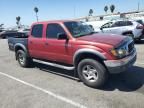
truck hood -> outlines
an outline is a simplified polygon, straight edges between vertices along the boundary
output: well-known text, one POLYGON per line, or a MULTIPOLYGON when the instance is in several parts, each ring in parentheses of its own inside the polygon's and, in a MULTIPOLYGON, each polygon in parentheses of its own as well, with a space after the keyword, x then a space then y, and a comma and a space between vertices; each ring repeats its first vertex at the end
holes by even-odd
POLYGON ((111 34, 98 33, 98 34, 89 35, 77 38, 79 40, 92 42, 101 43, 112 45, 114 46, 117 45, 125 39, 126 37, 121 35, 111 34))

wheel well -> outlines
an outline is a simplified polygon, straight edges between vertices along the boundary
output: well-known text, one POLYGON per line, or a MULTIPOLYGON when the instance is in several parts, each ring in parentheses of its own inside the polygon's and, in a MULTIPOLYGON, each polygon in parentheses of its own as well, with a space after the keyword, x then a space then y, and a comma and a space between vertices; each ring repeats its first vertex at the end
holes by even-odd
POLYGON ((24 52, 24 50, 21 46, 17 46, 15 49, 15 56, 17 61, 17 51, 19 50, 23 50, 24 52))
POLYGON ((91 59, 89 58, 94 59, 98 61, 104 65, 105 66, 104 62, 103 61, 105 60, 97 55, 90 53, 83 53, 85 54, 80 54, 75 58, 74 65, 77 67, 80 61, 87 58, 91 59))
POLYGON ((131 34, 133 34, 132 31, 129 31, 122 33, 122 35, 131 34))
POLYGON ((15 49, 15 53, 16 52, 19 50, 23 50, 24 52, 24 50, 21 46, 17 46, 15 49))

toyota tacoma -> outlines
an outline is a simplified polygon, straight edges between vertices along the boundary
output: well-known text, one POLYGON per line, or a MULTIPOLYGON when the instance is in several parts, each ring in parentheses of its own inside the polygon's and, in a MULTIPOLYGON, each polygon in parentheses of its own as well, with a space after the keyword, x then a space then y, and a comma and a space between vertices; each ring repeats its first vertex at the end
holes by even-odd
POLYGON ((103 86, 107 79, 109 74, 117 74, 125 71, 135 63, 137 54, 135 49, 133 40, 129 37, 119 35, 109 34, 95 33, 89 26, 82 23, 78 21, 73 21, 61 20, 59 21, 53 21, 37 22, 31 25, 31 29, 27 37, 17 37, 19 38, 13 37, 9 38, 8 41, 9 49, 15 52, 16 59, 22 67, 28 67, 31 63, 36 62, 42 63, 69 70, 74 70, 75 73, 77 73, 81 81, 88 86, 98 88, 103 86))

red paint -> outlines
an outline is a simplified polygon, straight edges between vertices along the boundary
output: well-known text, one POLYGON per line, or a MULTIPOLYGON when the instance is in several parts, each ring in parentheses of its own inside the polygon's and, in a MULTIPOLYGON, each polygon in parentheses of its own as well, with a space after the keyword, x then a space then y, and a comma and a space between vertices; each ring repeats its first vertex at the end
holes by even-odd
POLYGON ((72 36, 64 25, 63 22, 65 21, 49 21, 47 22, 41 22, 35 23, 31 26, 38 24, 43 24, 44 28, 43 30, 43 34, 42 38, 35 38, 31 36, 31 32, 29 35, 28 42, 28 49, 31 57, 36 58, 50 60, 65 63, 69 64, 73 64, 73 57, 75 53, 78 49, 86 48, 93 49, 99 52, 104 55, 107 59, 112 60, 116 59, 115 57, 111 55, 109 51, 115 46, 121 42, 125 37, 112 35, 108 34, 97 34, 85 36, 77 38, 73 38, 73 36, 72 36), (68 41, 66 40, 50 39, 46 38, 46 30, 47 24, 51 24, 49 23, 55 23, 60 24, 65 31, 69 39, 68 41))

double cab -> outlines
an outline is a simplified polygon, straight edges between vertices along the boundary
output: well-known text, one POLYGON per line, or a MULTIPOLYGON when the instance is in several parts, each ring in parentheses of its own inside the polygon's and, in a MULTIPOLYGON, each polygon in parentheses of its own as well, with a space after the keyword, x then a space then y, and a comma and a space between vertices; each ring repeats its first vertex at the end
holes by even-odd
POLYGON ((132 38, 119 35, 110 34, 96 33, 92 30, 92 28, 78 21, 60 20, 58 21, 53 21, 37 22, 32 24, 31 29, 29 33, 26 37, 9 38, 8 41, 9 49, 15 52, 16 59, 22 67, 27 67, 34 62, 42 63, 69 70, 74 70, 75 73, 77 73, 81 81, 88 86, 98 88, 103 86, 107 79, 109 74, 117 74, 125 71, 135 63, 137 54, 136 55, 136 50, 134 46, 134 43, 132 38))

